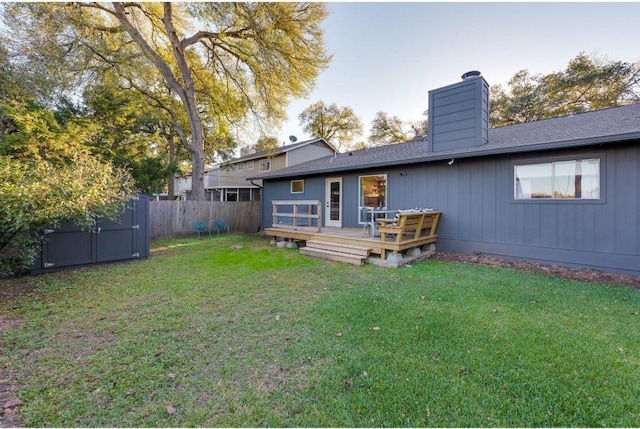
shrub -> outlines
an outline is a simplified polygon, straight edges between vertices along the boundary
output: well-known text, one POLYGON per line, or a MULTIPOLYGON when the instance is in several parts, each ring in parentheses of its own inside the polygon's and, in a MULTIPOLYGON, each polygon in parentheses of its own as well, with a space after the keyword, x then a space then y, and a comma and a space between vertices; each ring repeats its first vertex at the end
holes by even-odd
POLYGON ((82 227, 89 227, 93 222, 93 217, 116 218, 125 202, 129 200, 133 192, 132 180, 128 172, 100 162, 86 155, 76 155, 69 164, 55 166, 47 161, 37 160, 27 161, 14 159, 7 156, 0 156, 0 277, 14 273, 31 265, 35 260, 43 235, 44 228, 57 228, 63 220, 70 220, 82 227))

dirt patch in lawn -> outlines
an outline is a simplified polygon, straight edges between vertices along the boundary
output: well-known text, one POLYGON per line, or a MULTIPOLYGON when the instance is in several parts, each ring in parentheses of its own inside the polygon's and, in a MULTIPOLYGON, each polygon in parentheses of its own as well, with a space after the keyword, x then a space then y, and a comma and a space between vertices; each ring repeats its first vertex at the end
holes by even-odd
POLYGON ((486 256, 436 252, 431 259, 450 262, 450 261, 485 265, 503 267, 510 267, 521 271, 552 275, 567 279, 597 283, 622 285, 640 289, 640 277, 606 272, 586 268, 580 269, 571 268, 552 265, 545 265, 537 263, 511 260, 504 259, 486 256))
MULTIPOLYGON (((0 349, 0 428, 21 427, 22 424, 17 417, 17 413, 20 402, 15 396, 15 372, 9 369, 0 349)), ((22 319, 9 317, 4 315, 0 315, 0 334, 10 329, 16 328, 22 325, 22 319)))

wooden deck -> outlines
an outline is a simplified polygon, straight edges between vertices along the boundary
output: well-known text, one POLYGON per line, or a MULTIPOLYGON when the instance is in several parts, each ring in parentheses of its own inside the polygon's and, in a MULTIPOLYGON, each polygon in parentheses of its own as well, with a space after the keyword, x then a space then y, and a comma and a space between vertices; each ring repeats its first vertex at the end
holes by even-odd
MULTIPOLYGON (((367 249, 369 254, 382 256, 382 262, 387 261, 393 266, 398 266, 412 259, 414 260, 421 255, 420 248, 425 245, 436 243, 437 235, 424 235, 416 238, 414 233, 400 237, 390 234, 386 234, 385 240, 378 236, 371 237, 368 230, 349 228, 338 228, 324 227, 318 232, 271 227, 265 229, 265 234, 271 236, 280 241, 287 240, 296 242, 307 241, 330 243, 341 245, 354 246, 367 249), (409 259, 403 257, 401 252, 415 248, 409 259), (389 255, 386 259, 383 255, 389 255)), ((434 246, 431 247, 429 255, 434 252, 434 246)))
POLYGON ((265 234, 269 236, 296 241, 305 241, 312 240, 335 243, 353 245, 372 249, 370 253, 381 254, 382 250, 381 237, 371 237, 368 230, 349 228, 341 228, 323 227, 320 232, 275 228, 265 228, 265 234))

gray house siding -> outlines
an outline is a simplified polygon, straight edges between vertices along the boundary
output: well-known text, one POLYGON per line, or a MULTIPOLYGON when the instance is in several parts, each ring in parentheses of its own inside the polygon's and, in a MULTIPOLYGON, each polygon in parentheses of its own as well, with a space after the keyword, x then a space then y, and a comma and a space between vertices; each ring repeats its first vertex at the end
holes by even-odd
POLYGON ((300 149, 294 150, 287 152, 287 166, 290 166, 302 163, 308 161, 309 159, 313 159, 331 155, 335 152, 328 147, 322 142, 311 144, 300 149))
POLYGON ((445 150, 467 148, 484 144, 488 142, 488 120, 489 114, 488 109, 489 87, 487 83, 483 78, 478 76, 435 90, 429 91, 429 131, 431 150, 435 152, 445 150))
MULTIPOLYGON (((409 186, 396 186, 390 181, 388 185, 393 207, 430 206, 442 211, 443 215, 438 231, 438 250, 467 253, 478 252, 505 257, 514 257, 548 263, 559 263, 572 266, 585 266, 632 274, 640 275, 640 174, 640 147, 628 145, 611 150, 561 151, 524 155, 514 158, 503 157, 456 161, 453 165, 430 165, 426 168, 407 171, 407 181, 413 175, 424 182, 421 187, 414 182, 411 186, 415 191, 412 196, 401 190, 409 186), (577 201, 514 201, 513 196, 513 166, 515 162, 537 161, 543 158, 569 156, 600 156, 603 189, 602 200, 597 202, 577 201)), ((404 178, 392 173, 390 177, 397 181, 404 178)))
MULTIPOLYGON (((387 195, 389 208, 433 207, 443 212, 438 229, 438 251, 470 253, 477 252, 489 255, 579 267, 588 267, 640 276, 640 141, 632 143, 548 151, 515 155, 458 159, 451 165, 444 161, 353 172, 331 175, 343 178, 343 227, 362 227, 358 222, 358 176, 365 174, 387 174, 387 195), (516 201, 513 196, 513 167, 516 162, 535 162, 546 159, 597 156, 601 158, 601 197, 600 201, 538 200, 516 201)), ((264 190, 264 225, 271 225, 269 202, 273 199, 318 199, 324 202, 324 176, 305 177, 305 194, 291 195, 290 180, 270 179, 264 190)))

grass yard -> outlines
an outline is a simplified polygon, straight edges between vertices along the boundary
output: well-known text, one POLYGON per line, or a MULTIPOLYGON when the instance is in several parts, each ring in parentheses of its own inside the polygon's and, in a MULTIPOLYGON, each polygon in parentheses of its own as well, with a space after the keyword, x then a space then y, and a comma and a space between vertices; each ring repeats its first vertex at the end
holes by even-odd
POLYGON ((0 282, 0 288, 15 298, 0 301, 0 315, 22 319, 23 324, 0 334, 0 366, 15 371, 20 420, 27 426, 91 427, 188 426, 489 426, 640 427, 640 289, 575 282, 503 268, 430 261, 395 270, 370 266, 358 267, 306 258, 294 250, 277 248, 254 236, 232 235, 218 238, 168 240, 152 242, 152 256, 145 260, 0 282))

